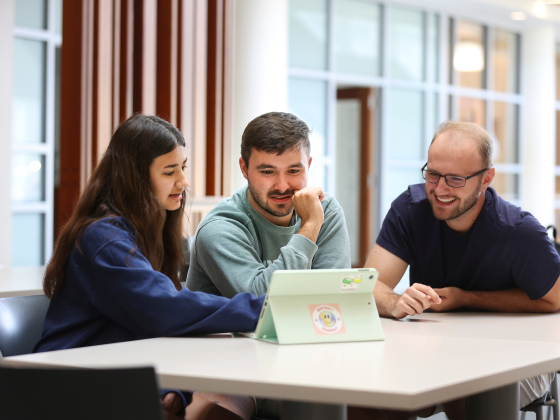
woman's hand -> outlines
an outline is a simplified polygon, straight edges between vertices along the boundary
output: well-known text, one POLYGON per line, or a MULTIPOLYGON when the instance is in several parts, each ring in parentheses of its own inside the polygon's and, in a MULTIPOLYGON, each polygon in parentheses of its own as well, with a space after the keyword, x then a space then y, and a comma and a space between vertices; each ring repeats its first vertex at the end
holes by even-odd
POLYGON ((183 401, 181 397, 175 392, 170 392, 166 394, 161 402, 165 410, 166 411, 172 414, 176 414, 183 409, 183 401))

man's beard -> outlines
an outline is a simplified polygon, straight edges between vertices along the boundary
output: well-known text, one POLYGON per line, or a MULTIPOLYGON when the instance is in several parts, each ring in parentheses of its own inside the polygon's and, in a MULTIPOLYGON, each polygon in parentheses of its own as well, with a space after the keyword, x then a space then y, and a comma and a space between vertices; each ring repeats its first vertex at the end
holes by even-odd
POLYGON ((293 210, 293 205, 287 203, 285 204, 277 204, 277 210, 270 207, 267 202, 267 198, 271 196, 281 196, 288 195, 293 196, 294 192, 293 190, 287 190, 283 192, 276 190, 271 191, 262 195, 249 183, 249 187, 250 193, 255 201, 263 210, 272 215, 276 217, 283 217, 289 215, 293 210))
POLYGON ((465 198, 460 204, 449 216, 443 217, 437 215, 436 210, 436 204, 435 202, 437 199, 434 191, 430 192, 429 196, 433 214, 436 219, 444 221, 449 220, 453 220, 458 218, 467 212, 475 206, 478 200, 481 191, 482 179, 473 193, 473 194, 465 198))

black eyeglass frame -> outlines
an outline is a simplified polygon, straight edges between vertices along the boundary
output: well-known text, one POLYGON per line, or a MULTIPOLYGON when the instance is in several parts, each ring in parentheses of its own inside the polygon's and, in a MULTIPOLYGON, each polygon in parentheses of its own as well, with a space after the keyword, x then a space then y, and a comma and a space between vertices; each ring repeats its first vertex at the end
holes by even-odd
POLYGON ((492 165, 472 175, 466 177, 451 175, 442 175, 435 172, 429 171, 427 169, 427 162, 421 169, 423 179, 427 182, 434 184, 438 184, 441 177, 444 177, 447 185, 452 188, 461 188, 465 186, 467 180, 477 176, 481 174, 490 169, 494 165, 492 165), (456 186, 450 185, 447 177, 450 177, 464 179, 464 184, 460 186, 456 186), (433 182, 426 179, 425 172, 429 172, 434 175, 439 175, 437 182, 433 182))

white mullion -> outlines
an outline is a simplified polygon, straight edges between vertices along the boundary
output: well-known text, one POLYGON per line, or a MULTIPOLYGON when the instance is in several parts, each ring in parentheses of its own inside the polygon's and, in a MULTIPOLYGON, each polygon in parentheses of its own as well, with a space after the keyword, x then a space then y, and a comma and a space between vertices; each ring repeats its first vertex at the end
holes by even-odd
POLYGON ((47 213, 49 204, 43 200, 38 202, 12 202, 11 207, 12 213, 23 214, 38 213, 45 214, 47 213))
POLYGON ((449 64, 451 60, 449 56, 449 17, 446 13, 442 12, 439 15, 439 51, 438 64, 439 102, 439 116, 438 120, 441 122, 449 119, 450 114, 449 105, 449 88, 450 84, 449 77, 449 64))
POLYGON ((44 254, 45 262, 49 260, 53 247, 54 225, 54 216, 53 212, 54 206, 54 149, 55 119, 56 115, 55 110, 56 50, 57 43, 54 36, 55 30, 55 5, 53 0, 49 0, 48 3, 47 26, 49 35, 51 34, 47 43, 46 66, 45 123, 45 141, 48 147, 48 150, 45 157, 45 199, 48 205, 45 217, 44 254))
POLYGON ((62 39, 61 35, 55 34, 49 30, 39 29, 32 29, 20 27, 16 27, 13 32, 15 37, 20 38, 39 41, 48 42, 50 41, 61 45, 62 39))
POLYGON ((332 76, 333 72, 336 67, 334 49, 334 38, 335 34, 334 15, 335 0, 328 0, 327 7, 327 73, 329 76, 327 83, 327 101, 325 110, 327 119, 326 136, 327 134, 327 152, 324 157, 323 162, 327 183, 326 187, 332 195, 336 195, 336 190, 335 173, 336 169, 333 163, 336 152, 336 111, 337 85, 335 80, 332 76))
POLYGON ((388 64, 387 54, 389 45, 388 16, 389 10, 388 5, 384 4, 380 6, 380 21, 382 45, 380 49, 381 67, 381 77, 384 82, 380 91, 380 95, 381 103, 379 120, 381 124, 380 134, 380 139, 378 148, 380 159, 380 178, 379 182, 380 188, 380 211, 377 212, 375 227, 380 228, 382 217, 386 212, 390 204, 387 199, 388 185, 388 174, 390 167, 388 163, 389 159, 389 141, 390 137, 389 122, 389 104, 391 93, 387 83, 389 65, 388 64))

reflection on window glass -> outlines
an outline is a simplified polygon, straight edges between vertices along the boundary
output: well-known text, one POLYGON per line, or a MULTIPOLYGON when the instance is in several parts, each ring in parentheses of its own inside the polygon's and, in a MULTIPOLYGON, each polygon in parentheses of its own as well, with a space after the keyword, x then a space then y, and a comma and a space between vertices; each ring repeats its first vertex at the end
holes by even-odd
POLYGON ((405 159, 414 160, 423 158, 423 141, 424 135, 423 126, 423 93, 419 91, 411 91, 399 89, 391 89, 389 93, 388 104, 389 134, 388 145, 389 143, 389 155, 391 159, 405 159))
POLYGON ((289 7, 289 62, 290 66, 303 68, 325 70, 327 63, 327 0, 290 0, 289 7))
POLYGON ((54 19, 55 21, 54 26, 54 30, 56 34, 62 35, 62 0, 50 0, 54 2, 54 19))
MULTIPOLYGON (((325 82, 305 79, 290 78, 289 83, 289 96, 288 101, 289 107, 289 111, 305 122, 311 130, 310 138, 311 148, 311 155, 317 157, 324 156, 328 153, 327 148, 326 134, 327 130, 326 118, 327 100, 327 87, 325 82)), ((326 188, 325 181, 326 173, 324 168, 318 162, 314 162, 311 166, 309 177, 309 185, 314 185, 321 186, 326 188)))
POLYGON ((518 35, 513 33, 501 30, 496 30, 494 38, 493 66, 494 68, 494 90, 502 92, 518 93, 518 35))
POLYGON ((359 262, 360 214, 360 164, 361 140, 360 136, 361 110, 361 102, 357 99, 337 99, 336 154, 335 160, 336 168, 335 182, 336 186, 336 197, 344 211, 350 243, 352 266, 358 266, 359 262))
POLYGON ((461 97, 459 100, 459 110, 458 117, 459 121, 469 122, 473 122, 484 128, 486 127, 486 103, 483 99, 478 99, 461 97))
POLYGON ((390 168, 387 174, 388 182, 387 184, 388 188, 386 192, 386 203, 390 203, 393 201, 411 185, 421 183, 425 183, 421 175, 421 167, 416 168, 390 168))
POLYGON ((389 34, 389 46, 388 50, 389 62, 389 76, 393 78, 420 81, 424 80, 424 65, 423 61, 424 57, 424 13, 417 11, 394 7, 389 10, 388 28, 389 34))
POLYGON ((427 41, 429 46, 426 56, 427 64, 427 73, 426 77, 428 81, 433 82, 439 82, 439 31, 440 19, 439 15, 434 15, 431 19, 431 27, 428 31, 428 37, 427 41))
POLYGON ((14 42, 14 74, 12 120, 12 142, 17 143, 37 143, 44 142, 44 111, 45 89, 45 42, 27 40, 16 38, 14 42))
POLYGON ((45 219, 44 214, 12 214, 12 265, 16 267, 21 266, 37 266, 45 264, 44 257, 44 229, 45 219))
POLYGON ((510 104, 497 101, 494 105, 494 129, 495 139, 494 146, 494 162, 499 163, 518 163, 519 160, 518 155, 518 106, 514 104, 510 104))
POLYGON ((15 202, 30 202, 43 201, 45 198, 45 159, 44 155, 24 153, 18 153, 16 152, 12 154, 11 198, 15 202))
POLYGON ((373 3, 360 0, 336 0, 334 15, 334 52, 337 71, 344 72, 377 76, 380 72, 380 6, 373 3))
POLYGON ((461 86, 480 89, 485 88, 484 77, 484 72, 486 65, 485 61, 484 34, 484 28, 480 25, 458 20, 456 23, 456 41, 454 46, 453 59, 453 67, 457 75, 456 83, 461 86))
POLYGON ((19 27, 38 29, 46 29, 47 15, 47 0, 15 0, 15 25, 19 27))
POLYGON ((512 174, 496 173, 493 181, 490 186, 495 189, 499 196, 504 199, 508 201, 517 200, 519 197, 519 174, 512 174))

